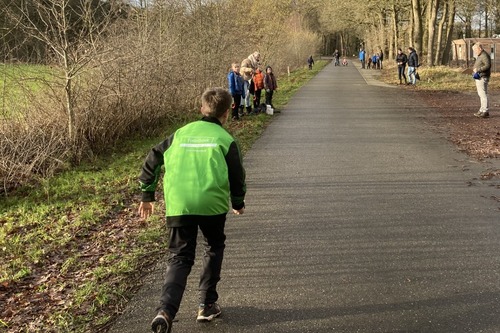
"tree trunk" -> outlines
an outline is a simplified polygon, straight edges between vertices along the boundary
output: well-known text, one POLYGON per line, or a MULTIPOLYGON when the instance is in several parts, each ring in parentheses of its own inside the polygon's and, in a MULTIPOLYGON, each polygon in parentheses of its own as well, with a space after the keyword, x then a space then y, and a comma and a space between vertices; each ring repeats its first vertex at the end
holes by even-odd
POLYGON ((429 0, 427 11, 428 34, 427 51, 427 60, 428 66, 434 66, 434 54, 435 32, 436 22, 438 7, 439 9, 440 0, 429 0))
POLYGON ((65 106, 67 114, 68 124, 67 123, 68 129, 68 137, 70 142, 74 144, 76 136, 75 127, 75 113, 73 105, 72 88, 72 79, 68 74, 65 79, 65 101, 66 105, 65 106))
POLYGON ((449 59, 450 55, 453 36, 453 32, 456 12, 456 0, 449 0, 448 3, 448 12, 446 30, 446 41, 445 46, 442 57, 441 64, 446 65, 449 63, 449 59))
POLYGON ((489 35, 489 25, 488 23, 489 19, 488 4, 485 4, 485 35, 486 39, 489 35))
POLYGON ((422 51, 422 26, 421 7, 420 0, 412 0, 412 20, 413 26, 412 24, 413 37, 412 41, 413 47, 417 50, 417 54, 418 53, 422 51))
POLYGON ((442 46, 443 42, 443 32, 444 26, 447 20, 449 6, 448 2, 444 2, 443 7, 442 16, 438 24, 437 44, 434 61, 435 65, 440 63, 439 59, 441 59, 442 46))
POLYGON ((399 24, 397 16, 397 12, 394 2, 391 7, 392 23, 392 31, 393 39, 391 45, 390 44, 391 49, 389 50, 391 59, 394 59, 396 54, 395 50, 399 49, 398 48, 398 44, 400 39, 398 26, 399 24))
MULTIPOLYGON (((500 5, 499 7, 498 5, 493 7, 494 26, 493 34, 500 34, 500 5)), ((495 2, 498 3, 498 1, 495 2)))

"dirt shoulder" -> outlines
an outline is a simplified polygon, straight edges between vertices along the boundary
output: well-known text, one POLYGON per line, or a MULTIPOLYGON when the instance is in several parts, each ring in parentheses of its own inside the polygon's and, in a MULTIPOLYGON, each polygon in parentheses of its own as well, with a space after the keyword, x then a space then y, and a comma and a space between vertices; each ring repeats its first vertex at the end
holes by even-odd
POLYGON ((416 90, 413 93, 416 99, 420 101, 423 105, 427 105, 432 113, 426 121, 445 134, 450 141, 457 145, 458 149, 479 160, 490 159, 496 159, 500 157, 500 110, 498 102, 500 97, 500 92, 489 93, 490 103, 490 117, 485 119, 475 117, 474 113, 478 111, 479 105, 479 98, 476 93, 468 92, 436 91, 416 90))

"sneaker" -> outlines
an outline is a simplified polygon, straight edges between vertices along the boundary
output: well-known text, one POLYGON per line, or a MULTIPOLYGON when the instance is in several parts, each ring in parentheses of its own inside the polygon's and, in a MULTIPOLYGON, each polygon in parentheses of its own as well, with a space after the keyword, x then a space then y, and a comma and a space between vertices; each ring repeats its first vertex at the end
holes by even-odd
POLYGON ((489 117, 489 113, 487 112, 480 112, 473 114, 477 117, 482 118, 487 118, 489 117))
POLYGON ((216 303, 212 303, 214 304, 200 304, 198 311, 197 321, 200 322, 212 321, 213 319, 217 317, 221 314, 221 310, 220 306, 216 303))
POLYGON ((152 330, 155 333, 170 333, 171 331, 172 325, 172 321, 168 315, 165 311, 161 310, 153 320, 151 324, 152 330))

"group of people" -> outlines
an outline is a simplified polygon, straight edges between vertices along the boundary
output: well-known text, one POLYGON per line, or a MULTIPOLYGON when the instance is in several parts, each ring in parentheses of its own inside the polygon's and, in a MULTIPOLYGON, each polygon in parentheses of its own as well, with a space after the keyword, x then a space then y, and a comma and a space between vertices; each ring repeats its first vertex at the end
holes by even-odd
MULTIPOLYGON (((485 118, 489 118, 488 86, 491 74, 491 57, 484 49, 483 45, 478 42, 472 46, 473 55, 476 59, 473 69, 472 69, 478 95, 480 99, 480 110, 474 114, 476 117, 485 118)), ((399 47, 396 58, 396 62, 398 67, 398 73, 399 83, 401 84, 405 83, 411 85, 415 85, 419 77, 417 69, 420 65, 416 50, 412 47, 408 47, 408 57, 399 47), (405 67, 408 66, 407 77, 405 74, 405 67)))
POLYGON ((271 66, 266 66, 264 74, 260 66, 260 52, 254 52, 242 61, 241 64, 237 63, 233 63, 227 76, 229 91, 233 99, 232 110, 231 116, 233 120, 239 120, 245 113, 249 115, 264 112, 268 105, 274 109, 272 101, 274 91, 278 89, 277 81, 271 66), (265 103, 261 103, 262 90, 265 90, 265 103))
POLYGON ((367 68, 368 69, 374 68, 372 69, 383 69, 383 62, 384 58, 383 53, 382 51, 376 52, 374 52, 372 56, 367 56, 366 51, 362 48, 361 48, 358 55, 358 59, 360 60, 361 64, 361 68, 363 69, 367 68))
POLYGON ((405 84, 412 85, 416 85, 417 79, 419 78, 418 74, 417 69, 420 66, 417 51, 412 47, 408 47, 408 51, 409 55, 406 55, 400 47, 397 52, 396 60, 398 71, 398 75, 399 83, 403 85, 403 78, 405 84), (405 73, 406 66, 408 66, 407 77, 405 73))
MULTIPOLYGON (((401 48, 398 49, 398 53, 396 58, 396 62, 398 66, 398 76, 401 85, 403 78, 406 84, 416 84, 417 76, 417 68, 419 67, 418 56, 414 48, 408 47, 409 57, 404 53, 401 48), (407 81, 407 77, 405 74, 405 69, 408 64, 408 75, 409 81, 407 81)), ((361 63, 361 68, 364 70, 366 62, 366 68, 383 69, 383 60, 384 60, 382 51, 374 53, 371 57, 366 57, 366 51, 361 47, 359 54, 359 59, 361 63)))

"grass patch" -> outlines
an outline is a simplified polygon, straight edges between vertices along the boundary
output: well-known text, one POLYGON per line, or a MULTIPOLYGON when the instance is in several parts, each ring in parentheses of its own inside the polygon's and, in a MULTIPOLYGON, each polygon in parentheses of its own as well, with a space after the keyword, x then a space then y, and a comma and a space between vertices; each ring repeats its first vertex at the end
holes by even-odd
MULTIPOLYGON (((45 332, 48 326, 55 331, 88 332, 96 331, 110 322, 118 309, 123 308, 146 268, 160 258, 165 247, 165 233, 162 208, 160 202, 153 217, 145 221, 140 221, 136 213, 139 196, 137 177, 145 157, 150 148, 181 125, 173 125, 160 137, 127 141, 122 147, 105 156, 51 178, 36 186, 25 186, 0 199, 0 292, 0 303, 8 304, 0 315, 0 325, 6 327, 9 332, 45 332)), ((274 117, 262 114, 257 116, 250 116, 239 122, 229 122, 227 128, 238 140, 244 154, 274 117)), ((319 60, 312 71, 305 68, 279 79, 279 90, 275 95, 275 106, 281 110, 297 90, 328 63, 319 60)))
POLYGON ((11 117, 18 110, 30 106, 32 102, 33 96, 47 89, 56 79, 54 70, 50 67, 41 65, 14 64, 0 64, 0 117, 7 118, 11 117))
MULTIPOLYGON (((476 91, 476 87, 471 74, 465 73, 463 68, 454 68, 446 66, 439 66, 429 67, 423 66, 418 68, 418 72, 421 78, 421 79, 417 84, 417 88, 422 90, 447 91, 476 91)), ((383 72, 384 72, 380 79, 385 83, 397 85, 399 82, 397 71, 397 67, 393 64, 388 66, 384 66, 383 72)), ((500 73, 492 73, 491 79, 489 85, 490 90, 500 88, 500 73)), ((407 74, 407 67, 404 73, 407 74)))

